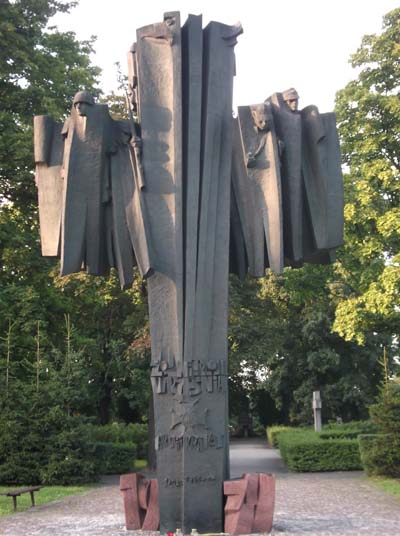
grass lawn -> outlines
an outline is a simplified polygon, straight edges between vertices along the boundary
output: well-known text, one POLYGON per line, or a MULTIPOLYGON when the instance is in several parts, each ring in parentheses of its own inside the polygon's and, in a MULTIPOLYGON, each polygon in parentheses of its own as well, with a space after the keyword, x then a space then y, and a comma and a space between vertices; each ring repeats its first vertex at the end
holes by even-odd
POLYGON ((141 459, 136 459, 135 462, 135 471, 138 470, 142 470, 146 468, 147 468, 147 460, 141 459))
MULTIPOLYGON (((74 495, 84 492, 94 487, 90 485, 84 486, 45 486, 40 490, 34 494, 35 500, 35 504, 39 505, 61 499, 67 496, 74 495)), ((14 513, 13 512, 13 501, 12 497, 0 496, 0 517, 14 513)), ((28 509, 31 507, 31 499, 29 493, 25 493, 18 497, 17 498, 17 513, 28 509)), ((0 486, 0 493, 8 490, 9 489, 16 489, 26 487, 24 486, 0 486)))
MULTIPOLYGON (((93 488, 96 484, 80 486, 43 486, 42 489, 34 493, 35 503, 37 506, 61 499, 65 497, 85 492, 93 488)), ((0 517, 14 513, 13 508, 13 501, 12 497, 0 496, 0 517)), ((25 493, 18 497, 17 498, 17 513, 28 509, 31 507, 31 499, 29 493, 25 493)), ((137 459, 135 462, 135 471, 139 471, 145 469, 147 466, 147 460, 141 459, 137 459)), ((8 490, 9 489, 16 489, 26 487, 22 485, 20 486, 0 486, 0 493, 8 490)))
POLYGON ((400 499, 400 480, 392 478, 378 477, 369 477, 369 481, 373 483, 373 485, 386 492, 400 499))

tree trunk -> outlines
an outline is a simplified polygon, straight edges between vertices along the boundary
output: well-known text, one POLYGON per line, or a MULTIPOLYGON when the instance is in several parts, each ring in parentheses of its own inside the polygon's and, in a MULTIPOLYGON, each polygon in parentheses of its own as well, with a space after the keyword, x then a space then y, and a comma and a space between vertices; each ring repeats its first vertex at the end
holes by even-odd
POLYGON ((100 424, 103 425, 108 424, 110 417, 110 410, 112 398, 112 383, 108 379, 104 379, 103 393, 99 403, 99 412, 100 424))

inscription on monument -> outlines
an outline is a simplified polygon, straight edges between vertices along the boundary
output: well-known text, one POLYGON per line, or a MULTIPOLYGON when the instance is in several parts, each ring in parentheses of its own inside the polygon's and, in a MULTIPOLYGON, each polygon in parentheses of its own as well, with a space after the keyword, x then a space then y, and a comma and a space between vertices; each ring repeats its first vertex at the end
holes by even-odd
POLYGON ((209 449, 220 449, 224 447, 224 435, 222 434, 206 433, 208 434, 196 434, 177 436, 166 434, 156 435, 155 442, 156 450, 168 449, 175 449, 179 450, 186 448, 191 450, 202 451, 209 449))
POLYGON ((164 478, 163 483, 164 487, 180 487, 184 485, 184 483, 195 484, 201 485, 205 484, 216 483, 216 477, 212 475, 208 475, 202 476, 197 475, 195 476, 188 476, 183 479, 176 479, 164 478))
POLYGON ((151 364, 151 380, 154 392, 161 394, 197 396, 204 392, 209 393, 220 392, 224 392, 224 379, 227 375, 227 364, 226 360, 208 360, 206 364, 198 360, 191 360, 183 363, 183 365, 176 365, 174 359, 172 363, 165 360, 161 359, 151 364))

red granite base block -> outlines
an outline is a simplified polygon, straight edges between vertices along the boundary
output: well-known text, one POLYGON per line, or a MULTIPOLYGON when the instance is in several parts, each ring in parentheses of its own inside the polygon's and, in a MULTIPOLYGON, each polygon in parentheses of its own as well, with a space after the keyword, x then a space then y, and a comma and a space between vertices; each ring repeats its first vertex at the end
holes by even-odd
POLYGON ((259 490, 257 508, 256 506, 252 530, 253 533, 269 532, 272 530, 275 501, 275 476, 268 474, 259 474, 259 490))
POLYGON ((131 474, 120 475, 120 490, 122 495, 125 515, 125 522, 127 530, 139 530, 141 527, 141 522, 139 509, 138 488, 138 482, 143 476, 139 474, 135 473, 131 474))
POLYGON ((142 526, 142 530, 150 530, 148 531, 158 530, 160 522, 159 510, 158 497, 158 481, 155 479, 147 481, 150 483, 149 490, 149 495, 148 499, 146 515, 143 522, 142 526))
POLYGON ((226 497, 225 512, 225 532, 234 535, 266 532, 270 532, 272 527, 275 493, 275 476, 266 474, 244 474, 242 479, 224 482, 224 493, 226 497))
POLYGON ((122 494, 125 516, 126 530, 158 530, 159 526, 158 489, 157 479, 146 480, 140 473, 133 473, 120 476, 120 490, 122 494))

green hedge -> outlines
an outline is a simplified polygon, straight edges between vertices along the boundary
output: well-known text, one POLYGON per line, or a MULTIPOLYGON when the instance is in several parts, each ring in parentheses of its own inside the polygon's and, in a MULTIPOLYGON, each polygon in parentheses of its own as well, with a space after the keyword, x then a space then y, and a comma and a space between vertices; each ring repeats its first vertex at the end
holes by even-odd
POLYGON ((148 429, 146 424, 131 423, 127 425, 122 423, 114 423, 106 425, 88 425, 88 432, 93 442, 98 443, 131 444, 135 446, 137 458, 147 458, 148 442, 148 429))
MULTIPOLYGON (((372 421, 351 421, 346 423, 330 423, 323 426, 323 430, 320 434, 321 439, 356 439, 361 434, 376 433, 377 429, 372 421)), ((267 428, 267 439, 269 444, 275 448, 278 448, 279 444, 278 436, 282 432, 312 432, 313 430, 312 426, 304 427, 292 427, 281 425, 275 425, 267 428)))
POLYGON ((377 431, 376 425, 371 421, 351 421, 351 422, 340 424, 334 423, 324 426, 320 434, 321 439, 357 439, 360 434, 367 434, 376 433, 377 431))
POLYGON ((93 444, 87 432, 87 424, 84 418, 73 416, 67 416, 64 411, 59 408, 54 408, 50 410, 46 407, 32 404, 32 409, 26 407, 24 413, 18 413, 14 407, 0 413, 0 484, 17 485, 37 484, 74 485, 96 481, 99 477, 93 444))
POLYGON ((377 475, 384 476, 390 476, 396 478, 400 478, 400 437, 394 434, 367 434, 360 435, 358 439, 361 458, 362 463, 365 470, 369 476, 377 475))
POLYGON ((27 415, 15 417, 10 411, 7 415, 0 414, 0 484, 19 485, 33 484, 62 485, 77 485, 98 480, 100 474, 120 474, 133 471, 137 454, 144 459, 147 454, 147 429, 146 425, 130 424, 131 425, 115 424, 103 426, 96 426, 79 417, 68 417, 62 410, 44 411, 35 419, 27 415))
POLYGON ((377 431, 376 425, 371 421, 350 421, 352 422, 337 424, 339 423, 333 423, 326 425, 320 433, 321 439, 357 439, 360 434, 365 434, 376 433, 377 431))
POLYGON ((275 425, 273 426, 269 426, 266 431, 268 443, 274 448, 279 448, 279 435, 283 432, 288 432, 295 433, 307 431, 311 431, 311 427, 292 427, 281 425, 275 425))
POLYGON ((97 466, 94 446, 87 433, 85 424, 78 423, 62 430, 57 434, 46 438, 47 463, 40 470, 40 479, 41 483, 49 485, 79 485, 98 480, 100 474, 97 466))
POLYGON ((308 472, 327 471, 350 470, 357 470, 362 469, 358 445, 358 441, 354 439, 338 439, 322 440, 318 434, 312 431, 308 432, 281 432, 279 435, 279 446, 282 457, 289 469, 293 471, 308 472))
POLYGON ((273 426, 267 427, 266 431, 267 439, 268 443, 274 448, 278 448, 278 435, 283 431, 288 431, 292 429, 290 427, 277 425, 273 426))
MULTIPOLYGON (((339 434, 344 435, 349 434, 349 436, 353 434, 374 434, 378 432, 376 425, 370 420, 368 421, 352 421, 344 423, 331 423, 324 425, 321 433, 325 434, 327 436, 331 433, 336 435, 337 438, 339 434)), ((330 436, 334 438, 334 435, 330 436)))
POLYGON ((323 431, 319 433, 320 438, 324 440, 329 439, 357 439, 361 432, 358 430, 334 430, 328 431, 330 430, 326 431, 323 431))
POLYGON ((135 468, 136 449, 134 443, 127 443, 123 444, 103 442, 100 442, 95 444, 95 451, 97 463, 99 464, 99 469, 102 474, 120 474, 133 472, 135 468))
POLYGON ((348 432, 358 431, 363 434, 376 433, 377 429, 375 424, 370 420, 365 420, 361 421, 351 421, 343 423, 332 422, 327 424, 323 424, 323 432, 330 431, 339 431, 343 432, 350 431, 348 432))

